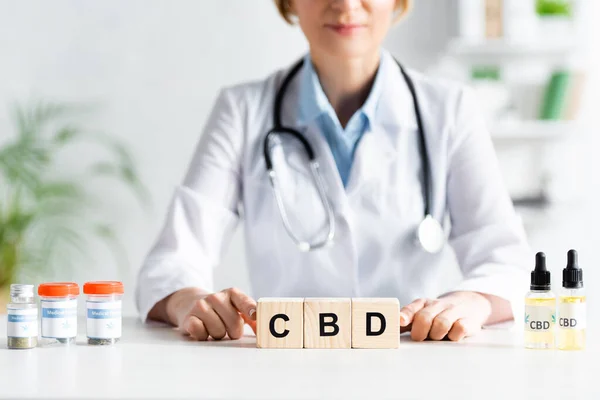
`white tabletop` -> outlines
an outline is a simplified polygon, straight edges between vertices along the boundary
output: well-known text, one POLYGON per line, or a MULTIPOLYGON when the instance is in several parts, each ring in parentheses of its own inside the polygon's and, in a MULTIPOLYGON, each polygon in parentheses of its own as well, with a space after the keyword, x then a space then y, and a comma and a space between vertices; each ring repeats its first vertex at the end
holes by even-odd
MULTIPOLYGON (((400 349, 394 350, 278 350, 256 349, 254 336, 250 334, 237 341, 192 342, 180 335, 175 329, 159 324, 144 325, 134 318, 124 318, 123 339, 118 345, 107 347, 86 345, 84 335, 78 336, 78 344, 69 348, 41 347, 30 350, 7 350, 5 333, 0 340, 0 398, 121 398, 270 399, 350 398, 466 399, 470 398, 493 399, 600 399, 600 380, 597 365, 600 353, 592 332, 588 328, 588 349, 577 352, 524 350, 519 332, 502 329, 488 329, 460 343, 444 342, 412 342, 408 336, 402 335, 400 349)), ((0 316, 0 332, 6 332, 6 316, 0 316)), ((81 333, 85 332, 83 318, 79 318, 81 333)))

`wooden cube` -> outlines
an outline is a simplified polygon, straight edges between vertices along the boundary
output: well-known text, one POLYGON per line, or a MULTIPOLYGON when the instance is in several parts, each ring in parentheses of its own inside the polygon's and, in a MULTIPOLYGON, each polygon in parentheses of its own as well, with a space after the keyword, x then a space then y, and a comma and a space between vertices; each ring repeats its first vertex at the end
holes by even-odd
POLYGON ((304 348, 351 348, 351 298, 306 298, 304 304, 304 348))
POLYGON ((304 298, 260 298, 257 303, 257 328, 256 333, 257 347, 262 348, 303 348, 303 323, 304 319, 303 302, 304 298))
POLYGON ((399 314, 400 308, 398 299, 394 298, 354 298, 352 301, 352 348, 374 349, 375 348, 399 348, 400 326, 400 319, 399 314))

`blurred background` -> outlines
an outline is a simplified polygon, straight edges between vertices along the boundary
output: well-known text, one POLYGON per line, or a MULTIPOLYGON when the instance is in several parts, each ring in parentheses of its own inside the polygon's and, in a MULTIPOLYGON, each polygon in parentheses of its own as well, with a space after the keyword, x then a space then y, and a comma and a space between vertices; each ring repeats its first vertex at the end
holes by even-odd
MULTIPOLYGON (((5 297, 9 282, 76 281, 118 279, 126 283, 125 312, 134 313, 133 297, 136 273, 161 228, 174 187, 181 181, 219 88, 242 81, 262 79, 276 69, 286 67, 308 50, 299 28, 286 25, 278 15, 271 0, 114 0, 92 1, 70 0, 0 0, 0 297, 5 297)), ((599 135, 600 63, 598 50, 600 5, 597 0, 415 0, 413 12, 390 33, 385 46, 405 64, 435 76, 459 80, 474 88, 486 117, 506 183, 525 226, 533 252, 546 251, 557 289, 568 248, 578 249, 588 291, 593 290, 596 273, 595 251, 600 223, 599 135)), ((249 291, 242 234, 238 230, 216 275, 215 288, 236 286, 249 291)))

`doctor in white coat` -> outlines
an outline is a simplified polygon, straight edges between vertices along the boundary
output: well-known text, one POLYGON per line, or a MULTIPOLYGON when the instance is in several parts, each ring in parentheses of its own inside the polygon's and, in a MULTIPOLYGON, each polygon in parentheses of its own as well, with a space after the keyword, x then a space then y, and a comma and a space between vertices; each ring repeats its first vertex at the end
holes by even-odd
POLYGON ((298 23, 311 48, 294 72, 289 66, 262 80, 223 89, 206 124, 184 182, 175 191, 164 227, 139 274, 136 298, 141 318, 166 321, 197 340, 241 337, 245 322, 254 325, 257 297, 397 297, 403 306, 400 313, 402 330, 410 330, 412 340, 459 340, 478 331, 483 325, 510 320, 521 315, 521 299, 526 290, 529 247, 502 180, 491 141, 473 95, 458 84, 432 79, 398 64, 381 44, 392 24, 408 11, 411 0, 275 0, 280 13, 289 23, 298 23), (238 222, 243 220, 253 298, 235 288, 221 290, 213 288, 213 274, 238 222), (301 141, 287 134, 273 135, 266 146, 275 171, 279 204, 270 180, 264 151, 265 137, 275 124, 298 130, 314 152, 320 175, 312 175, 306 150, 301 141), (415 239, 426 214, 443 236, 442 246, 415 239), (297 241, 328 244, 306 252, 300 250, 297 241), (286 85, 278 108, 274 97, 286 85), (322 178, 323 200, 318 189, 317 177, 322 178))

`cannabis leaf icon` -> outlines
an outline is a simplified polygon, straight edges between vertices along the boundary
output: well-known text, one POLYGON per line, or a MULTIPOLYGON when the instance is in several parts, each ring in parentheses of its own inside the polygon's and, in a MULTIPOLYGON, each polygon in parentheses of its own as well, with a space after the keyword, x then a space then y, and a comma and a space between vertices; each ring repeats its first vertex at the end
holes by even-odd
POLYGON ((552 322, 555 323, 556 322, 556 318, 555 314, 552 314, 552 322))
POLYGON ((21 327, 23 331, 28 331, 29 327, 26 325, 22 325, 21 327))
POLYGON ((114 327, 113 323, 111 322, 106 324, 107 329, 113 329, 114 327))
POLYGON ((529 322, 529 317, 531 317, 527 314, 525 314, 525 318, 524 322, 527 323, 529 322))

